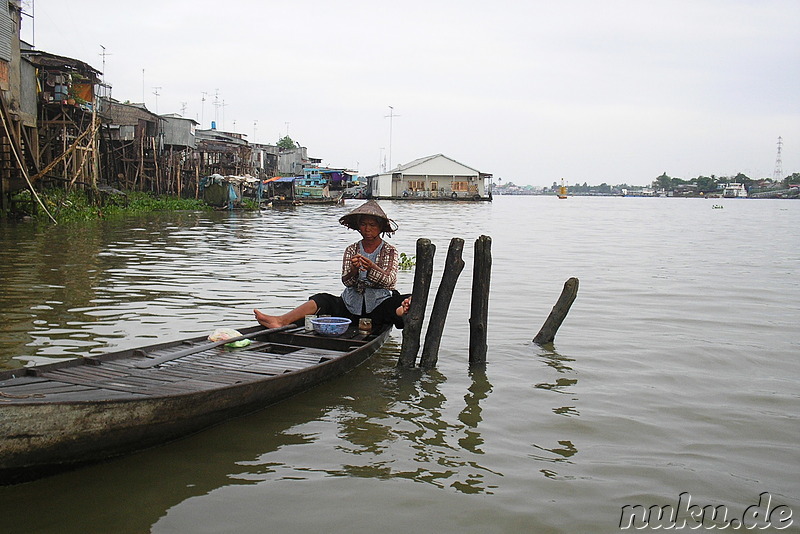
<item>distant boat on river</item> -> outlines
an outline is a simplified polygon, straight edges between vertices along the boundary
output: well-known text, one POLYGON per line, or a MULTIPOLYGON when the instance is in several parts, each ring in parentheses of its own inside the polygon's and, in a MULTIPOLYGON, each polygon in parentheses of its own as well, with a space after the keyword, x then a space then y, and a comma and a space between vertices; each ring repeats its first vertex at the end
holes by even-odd
POLYGON ((748 195, 743 183, 727 183, 723 191, 723 198, 747 198, 748 195))
POLYGON ((561 186, 559 187, 558 198, 561 199, 566 199, 567 197, 567 188, 564 182, 563 177, 561 181, 561 186))

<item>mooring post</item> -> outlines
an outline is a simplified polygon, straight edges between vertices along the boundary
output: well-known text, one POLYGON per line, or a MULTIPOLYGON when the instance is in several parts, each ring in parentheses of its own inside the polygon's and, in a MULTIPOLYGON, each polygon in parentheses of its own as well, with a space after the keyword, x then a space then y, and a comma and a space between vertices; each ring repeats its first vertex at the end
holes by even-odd
POLYGON ((565 282, 562 292, 559 298, 539 332, 534 338, 532 342, 542 345, 552 343, 559 328, 563 322, 569 310, 577 295, 579 280, 573 276, 565 282))
POLYGON ((404 318, 403 340, 397 366, 402 367, 414 367, 420 346, 420 335, 431 282, 433 267, 433 260, 436 246, 425 238, 419 238, 416 245, 416 263, 411 305, 404 318))
POLYGON ((452 238, 445 263, 442 279, 436 295, 428 326, 420 360, 420 367, 427 368, 432 368, 436 366, 441 339, 447 315, 457 281, 465 265, 462 255, 464 240, 460 238, 452 238))
POLYGON ((491 253, 491 237, 483 235, 475 241, 475 251, 473 273, 472 295, 470 324, 469 361, 470 367, 486 364, 487 340, 488 304, 492 258, 491 253))

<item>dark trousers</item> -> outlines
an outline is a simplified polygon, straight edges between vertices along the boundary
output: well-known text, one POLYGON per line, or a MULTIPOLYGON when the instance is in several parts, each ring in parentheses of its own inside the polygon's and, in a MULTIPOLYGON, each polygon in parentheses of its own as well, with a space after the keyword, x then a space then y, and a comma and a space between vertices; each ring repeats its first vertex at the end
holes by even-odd
POLYGON ((384 325, 390 324, 399 329, 403 328, 403 318, 396 315, 396 310, 410 294, 400 294, 397 290, 392 290, 392 295, 387 299, 382 302, 371 312, 360 316, 350 313, 341 297, 327 293, 319 293, 310 297, 318 306, 317 315, 329 315, 339 317, 346 317, 356 322, 361 317, 367 317, 373 320, 373 328, 377 329, 384 325))

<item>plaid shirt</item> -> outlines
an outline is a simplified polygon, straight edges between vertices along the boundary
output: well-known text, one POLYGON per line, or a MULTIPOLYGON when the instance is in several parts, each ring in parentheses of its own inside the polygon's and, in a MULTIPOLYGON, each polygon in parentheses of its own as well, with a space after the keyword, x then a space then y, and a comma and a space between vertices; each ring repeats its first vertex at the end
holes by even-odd
MULTIPOLYGON (((375 263, 379 269, 371 269, 367 271, 366 283, 366 287, 394 290, 396 284, 399 265, 399 256, 395 247, 391 245, 384 240, 375 263)), ((358 253, 360 241, 348 246, 345 250, 343 258, 342 271, 342 281, 345 286, 350 287, 355 287, 358 283, 359 277, 359 273, 358 269, 354 268, 351 261, 358 253)))

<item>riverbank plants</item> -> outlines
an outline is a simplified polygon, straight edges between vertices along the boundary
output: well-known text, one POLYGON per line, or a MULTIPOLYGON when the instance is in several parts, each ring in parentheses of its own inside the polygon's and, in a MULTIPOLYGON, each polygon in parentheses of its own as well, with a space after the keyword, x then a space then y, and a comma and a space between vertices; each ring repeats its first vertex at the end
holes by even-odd
MULTIPOLYGON (((162 211, 200 211, 214 209, 201 200, 131 191, 112 194, 93 195, 90 191, 82 190, 67 191, 53 188, 39 192, 39 196, 47 210, 58 223, 86 221, 162 211)), ((30 190, 23 190, 12 197, 12 212, 8 214, 14 218, 31 218, 38 221, 48 221, 50 218, 32 196, 30 190)))

